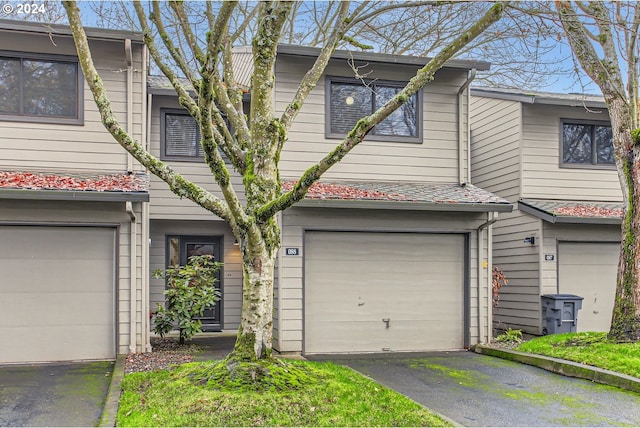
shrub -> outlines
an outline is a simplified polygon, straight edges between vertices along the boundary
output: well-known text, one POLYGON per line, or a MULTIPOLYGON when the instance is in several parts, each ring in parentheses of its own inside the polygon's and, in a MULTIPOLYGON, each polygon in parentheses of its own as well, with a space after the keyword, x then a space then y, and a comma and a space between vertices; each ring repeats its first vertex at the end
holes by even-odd
POLYGON ((197 318, 202 316, 206 308, 212 306, 220 297, 220 292, 214 287, 216 280, 216 274, 223 264, 215 261, 212 255, 208 255, 190 257, 186 266, 171 266, 164 272, 156 270, 155 277, 167 279, 167 288, 165 292, 165 307, 159 304, 154 312, 154 331, 162 337, 170 332, 176 325, 180 333, 179 340, 181 344, 192 337, 197 333, 201 332, 202 322, 197 318))

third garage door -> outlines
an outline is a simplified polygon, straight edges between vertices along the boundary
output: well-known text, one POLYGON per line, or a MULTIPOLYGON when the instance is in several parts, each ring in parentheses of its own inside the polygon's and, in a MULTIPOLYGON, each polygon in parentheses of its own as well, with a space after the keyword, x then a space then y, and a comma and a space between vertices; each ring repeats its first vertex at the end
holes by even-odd
POLYGON ((464 348, 464 306, 465 239, 464 235, 446 234, 347 232, 307 232, 305 236, 305 309, 304 336, 306 353, 325 353, 438 350, 464 348))
POLYGON ((563 294, 573 294, 583 297, 582 309, 578 311, 577 331, 609 331, 615 294, 617 267, 620 245, 616 243, 583 243, 561 242, 558 249, 559 257, 559 292, 563 294))

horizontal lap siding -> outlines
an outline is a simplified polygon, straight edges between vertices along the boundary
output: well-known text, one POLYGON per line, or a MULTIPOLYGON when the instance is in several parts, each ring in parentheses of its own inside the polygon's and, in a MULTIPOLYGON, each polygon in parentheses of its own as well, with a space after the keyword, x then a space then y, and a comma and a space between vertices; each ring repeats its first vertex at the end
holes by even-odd
POLYGON ((616 170, 570 168, 560 167, 561 127, 561 119, 575 119, 599 121, 608 121, 606 110, 599 109, 594 112, 589 112, 583 107, 567 107, 543 105, 523 105, 523 197, 536 198, 608 201, 622 201, 622 195, 616 170))
MULTIPOLYGON (((425 181, 430 182, 457 182, 458 161, 457 92, 466 77, 464 70, 442 70, 437 74, 436 79, 424 88, 423 101, 422 144, 412 143, 376 141, 365 140, 348 154, 346 158, 332 168, 324 175, 324 179, 425 181)), ((325 78, 321 78, 317 86, 306 100, 291 129, 281 159, 281 176, 294 179, 337 146, 341 139, 325 139, 325 78)), ((275 96, 275 110, 282 113, 291 100, 303 75, 312 64, 309 59, 280 56, 277 66, 277 78, 275 96)), ((407 81, 416 73, 415 68, 405 66, 371 63, 367 69, 372 72, 367 78, 388 80, 407 81)), ((345 61, 335 60, 328 66, 325 76, 338 76, 353 77, 353 72, 345 61)))
MULTIPOLYGON (((477 238, 475 230, 486 218, 484 214, 441 213, 382 211, 368 211, 341 209, 319 209, 293 208, 283 212, 282 225, 282 249, 289 247, 301 248, 298 256, 287 256, 280 252, 279 261, 279 278, 276 295, 277 316, 278 323, 274 325, 274 347, 281 352, 302 352, 303 330, 303 285, 304 229, 341 231, 339 230, 364 231, 404 231, 446 233, 463 233, 470 232, 470 280, 471 289, 470 296, 470 343, 478 343, 478 299, 488 294, 484 285, 479 295, 477 287, 478 282, 477 271, 477 238)), ((486 325, 486 305, 481 305, 485 318, 482 324, 486 325)))
POLYGON ((149 257, 150 287, 150 309, 155 310, 158 303, 163 303, 165 284, 164 279, 154 278, 154 274, 158 269, 164 270, 166 266, 166 236, 171 235, 214 236, 223 236, 222 256, 224 265, 223 270, 223 330, 235 330, 239 327, 242 297, 242 265, 239 247, 234 245, 235 239, 227 225, 221 221, 174 221, 152 220, 150 228, 151 243, 149 257))
MULTIPOLYGON (((105 129, 101 122, 100 116, 88 86, 84 82, 84 125, 71 125, 24 122, 12 122, 0 120, 3 137, 0 147, 0 167, 13 170, 22 170, 52 172, 125 172, 127 164, 127 155, 124 150, 105 129)), ((126 67, 124 49, 124 41, 108 42, 104 41, 90 41, 94 60, 108 92, 116 117, 124 127, 127 122, 126 67)), ((32 35, 12 33, 10 37, 0 36, 0 50, 20 51, 26 53, 37 53, 76 56, 72 40, 66 37, 53 36, 54 45, 50 40, 48 35, 32 35)), ((143 94, 142 81, 142 48, 134 44, 133 83, 133 137, 139 141, 142 139, 143 105, 146 101, 143 94)), ((142 172, 142 167, 136 164, 135 169, 142 172)))
MULTIPOLYGON (((150 218, 155 219, 198 220, 214 220, 219 219, 211 213, 188 199, 179 197, 170 190, 167 184, 152 174, 151 183, 150 218)), ((205 164, 204 158, 198 162, 165 161, 173 169, 187 179, 202 187, 222 199, 222 195, 209 167, 205 164)), ((160 122, 161 114, 161 109, 180 109, 176 97, 154 96, 152 106, 151 132, 150 139, 151 145, 150 149, 153 156, 160 157, 161 126, 160 122)), ((226 165, 231 171, 231 180, 241 201, 244 202, 244 195, 242 179, 233 169, 230 165, 226 165)))

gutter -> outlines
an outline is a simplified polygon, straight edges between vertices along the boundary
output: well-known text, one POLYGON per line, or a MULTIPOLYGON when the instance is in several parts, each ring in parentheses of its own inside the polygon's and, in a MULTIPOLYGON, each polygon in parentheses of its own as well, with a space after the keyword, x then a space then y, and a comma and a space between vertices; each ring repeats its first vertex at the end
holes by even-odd
POLYGON ((528 204, 520 199, 518 202, 518 209, 523 212, 531 215, 549 223, 587 224, 616 225, 620 225, 622 221, 622 218, 612 217, 581 217, 557 215, 549 212, 528 204))
POLYGON ((133 205, 129 200, 125 204, 125 209, 130 218, 130 297, 130 331, 129 352, 134 353, 137 351, 136 346, 136 339, 137 335, 136 326, 136 295, 137 297, 136 286, 137 281, 136 274, 136 260, 137 256, 136 251, 136 242, 137 226, 136 222, 137 218, 133 209, 133 205))
MULTIPOLYGON (((472 68, 469 72, 466 80, 458 91, 458 178, 460 186, 471 182, 470 175, 470 120, 469 115, 467 115, 466 128, 467 169, 466 174, 464 172, 464 166, 463 151, 465 147, 463 143, 464 127, 463 121, 464 117, 464 108, 463 99, 464 93, 476 76, 476 69, 472 68)), ((467 113, 469 112, 469 104, 467 104, 467 113)), ((467 96, 469 101, 469 92, 467 96)))
POLYGON ((409 210, 422 211, 472 212, 511 212, 514 206, 509 203, 466 203, 468 202, 454 203, 420 202, 404 201, 374 200, 355 200, 333 199, 303 199, 295 205, 297 207, 332 208, 375 209, 409 210))
POLYGON ((486 343, 489 343, 491 339, 492 321, 492 289, 492 278, 491 274, 492 258, 492 230, 491 226, 498 220, 498 212, 487 212, 487 221, 480 225, 477 230, 478 253, 477 266, 478 271, 477 275, 478 281, 478 339, 482 344, 484 330, 484 326, 482 312, 482 285, 482 273, 484 268, 483 261, 483 231, 487 228, 487 270, 486 281, 487 297, 486 295, 487 311, 486 343))

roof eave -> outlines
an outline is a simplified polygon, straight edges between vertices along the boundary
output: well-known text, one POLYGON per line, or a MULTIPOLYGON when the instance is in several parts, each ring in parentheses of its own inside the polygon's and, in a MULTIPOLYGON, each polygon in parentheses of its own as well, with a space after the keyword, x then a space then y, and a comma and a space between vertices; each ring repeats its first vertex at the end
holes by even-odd
POLYGON ((149 202, 150 197, 148 192, 118 192, 114 191, 110 192, 88 191, 58 190, 13 189, 0 189, 0 199, 40 200, 61 201, 80 201, 103 202, 149 202))
POLYGON ((522 201, 518 201, 518 209, 525 213, 532 215, 549 223, 581 224, 619 225, 621 222, 621 218, 609 217, 588 217, 566 216, 558 216, 530 205, 522 201))
MULTIPOLYGON (((49 24, 9 20, 0 20, 0 31, 14 31, 24 33, 47 34, 72 37, 72 33, 68 25, 56 24, 49 24)), ((143 44, 143 36, 141 33, 126 31, 86 27, 85 32, 88 38, 94 40, 122 40, 129 39, 133 42, 143 44)))
POLYGON ((370 200, 319 199, 304 199, 295 205, 300 207, 358 209, 378 209, 401 210, 430 211, 469 212, 511 212, 513 208, 513 204, 501 203, 445 203, 402 201, 370 200))
POLYGON ((553 105, 573 107, 607 108, 606 103, 602 100, 594 100, 580 99, 578 95, 575 99, 555 98, 551 96, 543 96, 536 94, 530 94, 514 92, 512 93, 487 90, 488 89, 472 88, 470 93, 474 96, 520 102, 526 104, 534 104, 553 105))
MULTIPOLYGON (((332 59, 353 59, 371 62, 392 63, 408 65, 425 66, 432 58, 412 56, 387 54, 357 51, 337 50, 332 55, 332 59)), ((320 48, 294 45, 278 45, 278 54, 301 56, 317 57, 321 50, 320 48)), ((459 60, 454 59, 446 62, 443 68, 474 69, 481 71, 489 71, 491 63, 485 61, 459 60)))

